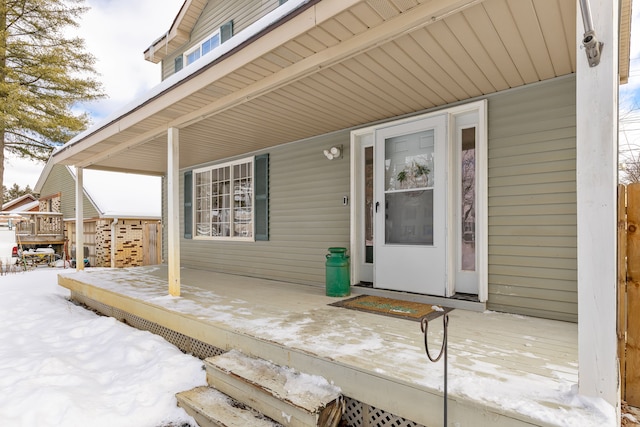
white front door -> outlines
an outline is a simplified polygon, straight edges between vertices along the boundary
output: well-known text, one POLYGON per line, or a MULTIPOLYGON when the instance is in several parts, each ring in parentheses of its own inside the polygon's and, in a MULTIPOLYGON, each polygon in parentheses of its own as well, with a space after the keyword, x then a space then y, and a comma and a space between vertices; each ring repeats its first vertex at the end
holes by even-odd
POLYGON ((447 295, 447 195, 446 116, 442 115, 381 129, 376 131, 374 160, 375 166, 375 198, 374 287, 442 296, 447 295))

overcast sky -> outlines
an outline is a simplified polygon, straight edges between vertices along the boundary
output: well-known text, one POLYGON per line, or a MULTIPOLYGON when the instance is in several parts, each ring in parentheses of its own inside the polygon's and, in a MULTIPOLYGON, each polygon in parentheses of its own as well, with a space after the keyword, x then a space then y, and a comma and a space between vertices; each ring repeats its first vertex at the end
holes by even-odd
MULTIPOLYGON (((97 122, 113 111, 127 104, 135 98, 160 82, 160 66, 144 60, 143 52, 154 41, 169 29, 184 0, 86 0, 91 10, 82 18, 80 34, 86 41, 87 50, 93 53, 97 59, 96 67, 109 98, 86 106, 97 122)), ((634 0, 632 41, 631 46, 631 75, 629 84, 622 86, 620 95, 621 111, 628 111, 633 104, 636 110, 640 108, 640 28, 640 0, 634 0)), ((9 187, 16 183, 23 187, 27 185, 34 187, 44 165, 29 161, 17 159, 10 159, 5 162, 4 184, 9 187)), ((621 127, 640 131, 640 113, 637 118, 621 123, 621 127)), ((631 131, 621 134, 621 150, 625 150, 625 142, 629 137, 636 139, 631 131)))
MULTIPOLYGON (((85 40, 87 50, 97 58, 96 68, 108 98, 85 106, 94 118, 94 123, 98 122, 112 111, 121 107, 160 82, 160 65, 145 61, 143 53, 155 40, 168 31, 184 0, 85 0, 90 9, 83 17, 79 31, 81 37, 85 40)), ((22 159, 9 159, 5 162, 4 185, 10 188, 15 182, 21 187, 28 185, 33 189, 45 165, 22 159)))

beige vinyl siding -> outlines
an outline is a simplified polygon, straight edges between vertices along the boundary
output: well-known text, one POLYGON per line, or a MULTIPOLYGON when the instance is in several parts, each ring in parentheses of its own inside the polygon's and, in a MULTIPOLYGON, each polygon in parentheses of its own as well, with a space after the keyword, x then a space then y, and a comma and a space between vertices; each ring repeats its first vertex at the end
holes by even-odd
MULTIPOLYGON (((488 266, 489 292, 488 308, 493 310, 570 321, 577 320, 575 137, 575 78, 569 77, 500 94, 489 97, 488 190, 489 218, 488 266)), ((181 266, 313 285, 324 285, 325 255, 329 246, 349 246, 349 207, 342 204, 343 196, 349 195, 349 131, 337 133, 276 147, 270 150, 270 241, 245 242, 181 239, 181 266), (323 156, 322 150, 337 144, 343 146, 344 159, 329 161, 323 156)), ((181 236, 184 221, 181 215, 181 236)))
MULTIPOLYGON (((75 219, 75 181, 74 177, 64 165, 55 165, 52 168, 42 188, 40 195, 42 197, 46 197, 54 194, 61 193, 61 210, 64 219, 75 219)), ((99 216, 99 212, 85 194, 83 200, 84 218, 95 218, 99 216)))
POLYGON ((576 183, 575 158, 576 154, 575 79, 570 77, 493 96, 489 100, 488 202, 489 206, 489 294, 488 309, 569 321, 577 321, 576 183))
POLYGON ((194 28, 191 33, 190 41, 184 45, 177 51, 166 57, 162 62, 162 78, 165 79, 174 73, 174 63, 176 56, 180 55, 191 48, 218 29, 224 24, 233 20, 233 27, 234 35, 238 33, 265 15, 277 8, 279 4, 278 0, 239 0, 229 1, 219 0, 217 1, 209 1, 198 20, 194 28))
MULTIPOLYGON (((349 206, 343 204, 343 197, 349 195, 349 158, 348 154, 349 132, 346 131, 278 147, 269 151, 270 206, 269 241, 243 242, 190 239, 182 239, 181 256, 181 266, 312 285, 324 285, 327 248, 333 246, 349 247, 349 206), (344 158, 328 161, 322 151, 334 145, 343 145, 344 158)), ((184 229, 184 220, 181 215, 181 234, 184 229)))

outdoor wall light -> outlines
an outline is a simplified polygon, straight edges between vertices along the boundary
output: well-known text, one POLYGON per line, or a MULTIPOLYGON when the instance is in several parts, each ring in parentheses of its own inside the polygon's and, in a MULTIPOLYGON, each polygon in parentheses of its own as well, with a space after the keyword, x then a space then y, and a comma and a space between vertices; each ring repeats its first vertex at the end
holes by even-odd
POLYGON ((342 154, 342 146, 334 146, 329 149, 325 149, 323 152, 325 156, 328 160, 332 160, 337 158, 341 158, 342 154))

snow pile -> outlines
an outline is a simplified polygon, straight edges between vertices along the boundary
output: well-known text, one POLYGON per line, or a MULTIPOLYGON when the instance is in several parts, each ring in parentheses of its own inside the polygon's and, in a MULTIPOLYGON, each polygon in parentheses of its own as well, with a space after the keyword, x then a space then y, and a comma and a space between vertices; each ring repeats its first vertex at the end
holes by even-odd
POLYGON ((206 383, 201 360, 184 354, 158 336, 131 328, 111 318, 99 316, 68 301, 68 291, 57 286, 57 274, 65 270, 47 268, 40 268, 29 272, 0 276, 0 285, 0 374, 0 425, 23 426, 86 426, 153 427, 188 424, 195 426, 195 421, 176 405, 175 393, 206 383))

